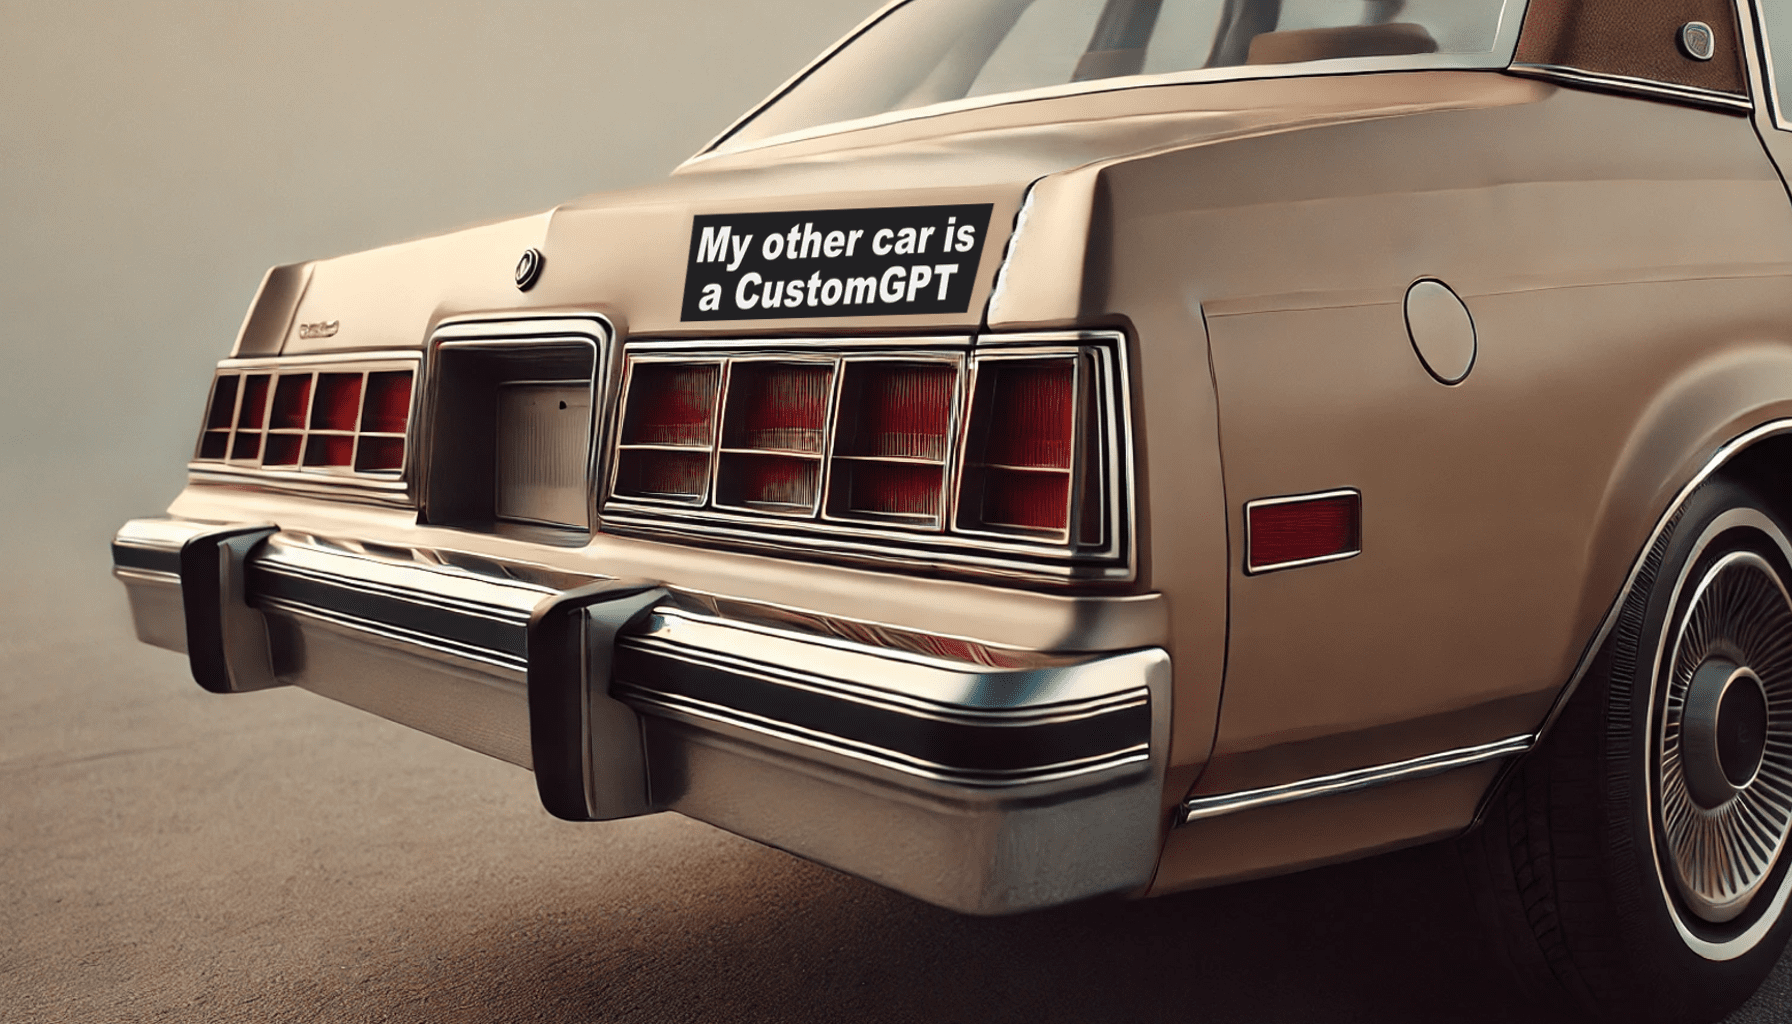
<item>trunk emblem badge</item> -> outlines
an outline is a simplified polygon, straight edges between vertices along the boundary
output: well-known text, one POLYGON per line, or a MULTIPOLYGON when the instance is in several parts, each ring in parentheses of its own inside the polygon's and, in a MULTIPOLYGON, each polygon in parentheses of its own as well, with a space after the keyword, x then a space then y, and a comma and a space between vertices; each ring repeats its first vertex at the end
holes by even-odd
POLYGON ((539 279, 545 263, 545 257, 539 249, 529 247, 522 254, 515 268, 514 278, 517 289, 527 291, 535 285, 539 279))

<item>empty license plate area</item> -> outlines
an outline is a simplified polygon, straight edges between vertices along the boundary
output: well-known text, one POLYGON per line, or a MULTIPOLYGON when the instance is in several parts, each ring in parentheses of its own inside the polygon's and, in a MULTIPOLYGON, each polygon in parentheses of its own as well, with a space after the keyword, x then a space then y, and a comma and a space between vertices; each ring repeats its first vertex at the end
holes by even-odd
POLYGON ((520 341, 453 341, 440 344, 437 353, 425 514, 429 523, 478 530, 550 528, 536 539, 574 544, 589 536, 593 462, 596 343, 582 339, 520 341))
POLYGON ((584 529, 589 527, 587 471, 590 461, 592 431, 590 387, 584 382, 528 381, 507 383, 497 388, 495 461, 496 490, 494 511, 497 519, 584 529))

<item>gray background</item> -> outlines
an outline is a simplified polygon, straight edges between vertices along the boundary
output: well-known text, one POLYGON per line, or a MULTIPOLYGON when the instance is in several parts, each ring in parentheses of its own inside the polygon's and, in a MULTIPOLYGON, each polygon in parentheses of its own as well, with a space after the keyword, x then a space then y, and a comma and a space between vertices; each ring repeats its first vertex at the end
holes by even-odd
MULTIPOLYGON (((179 657, 134 644, 105 543, 123 518, 157 513, 178 489, 213 361, 224 354, 264 268, 427 234, 659 177, 874 6, 869 0, 394 2, 0 2, 0 585, 0 1020, 633 1021, 1513 1021, 1523 1014, 1488 967, 1452 863, 1440 847, 1269 882, 1138 903, 1101 902, 1003 921, 960 918, 671 815, 580 827, 547 818, 525 773, 301 692, 210 698, 192 684, 179 657)), ((1791 1001, 1785 967, 1739 1019, 1774 1020, 1791 1001)))

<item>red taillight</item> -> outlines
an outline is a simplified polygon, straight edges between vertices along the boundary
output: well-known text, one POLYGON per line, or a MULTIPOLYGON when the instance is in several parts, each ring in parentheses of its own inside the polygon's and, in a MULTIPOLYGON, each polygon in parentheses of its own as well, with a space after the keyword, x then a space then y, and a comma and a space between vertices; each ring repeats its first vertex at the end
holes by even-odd
POLYGON ((315 467, 346 467, 351 464, 354 445, 354 438, 347 436, 315 434, 306 441, 304 465, 315 467))
POLYGON ((843 432, 844 453, 856 456, 919 459, 940 463, 945 459, 956 368, 950 365, 901 365, 873 364, 862 367, 850 367, 848 386, 856 407, 844 410, 843 420, 851 417, 853 429, 843 432))
POLYGON ((355 431, 360 409, 360 401, 363 379, 361 374, 325 373, 319 375, 316 398, 313 403, 311 429, 350 432, 355 431))
POLYGON ((847 364, 829 513, 845 517, 896 517, 916 525, 940 525, 943 519, 946 461, 958 367, 944 363, 889 363, 879 361, 847 364))
POLYGON ((1068 359, 1045 362, 996 363, 992 366, 991 415, 986 464, 1029 469, 1070 469, 1074 418, 1074 362, 1068 359))
POLYGON ((270 377, 265 374, 255 374, 245 378, 244 396, 241 405, 238 429, 260 430, 265 424, 270 381, 270 377))
POLYGON ((821 465, 834 372, 833 363, 740 361, 732 365, 727 386, 721 461, 718 471, 716 501, 719 505, 784 514, 807 514, 813 510, 820 489, 821 465))
POLYGON ((363 432, 390 434, 403 434, 407 428, 412 389, 412 374, 407 371, 370 373, 368 377, 361 427, 363 432))
POLYGON ((359 472, 382 472, 399 470, 403 466, 405 443, 403 437, 372 437, 363 435, 357 445, 354 468, 359 472))
POLYGON ((629 389, 629 409, 624 428, 623 444, 634 445, 708 446, 712 443, 715 405, 720 381, 720 364, 665 364, 643 363, 633 367, 629 389))
POLYGON ((300 466, 386 474, 403 469, 414 373, 410 370, 377 371, 220 374, 214 389, 198 457, 282 468, 300 466), (211 426, 223 415, 222 427, 211 426))
POLYGON ((236 398, 240 379, 235 375, 224 375, 216 378, 213 394, 206 425, 208 430, 230 430, 236 409, 236 398))
POLYGON ((728 422, 724 448, 764 450, 818 454, 822 451, 832 379, 832 365, 772 363, 737 363, 733 368, 728 389, 728 422))
POLYGON ((701 500, 707 490, 710 457, 706 451, 684 452, 659 449, 637 449, 620 452, 615 490, 617 494, 686 502, 701 500))
POLYGON ((847 495, 845 511, 897 516, 939 517, 942 492, 942 470, 938 467, 919 465, 862 462, 841 465, 835 470, 846 474, 845 488, 847 495))
POLYGON ((262 462, 263 466, 286 466, 298 464, 300 458, 302 437, 296 434, 270 434, 267 439, 266 450, 262 462))
POLYGON ((992 360, 980 371, 973 413, 976 426, 972 451, 968 454, 960 516, 962 526, 1008 532, 1063 534, 1069 531, 1078 388, 1076 361, 1072 358, 992 360))
POLYGON ((305 427, 310 404, 312 381, 312 374, 287 375, 282 374, 277 383, 271 426, 275 429, 301 429, 305 427))
POLYGON ((750 453, 732 453, 723 461, 718 482, 717 503, 766 511, 807 511, 813 506, 819 484, 820 460, 780 455, 750 453))
POLYGON ((991 468, 987 472, 984 483, 983 521, 986 525, 1016 527, 1021 529, 1058 531, 1066 528, 1068 517, 1069 480, 1067 474, 1022 473, 1017 471, 991 468))
POLYGON ((1346 557, 1360 552, 1361 496, 1355 492, 1338 492, 1291 499, 1276 499, 1247 506, 1247 571, 1257 572, 1346 557))
POLYGON ((236 411, 238 389, 240 378, 233 374, 216 376, 197 456, 200 460, 223 460, 229 452, 232 422, 236 411))
POLYGON ((629 500, 685 506, 676 518, 718 518, 751 529, 747 514, 785 516, 793 531, 865 536, 880 528, 943 534, 940 551, 1003 540, 1005 553, 1049 548, 1074 559, 1119 558, 1125 522, 1124 427, 1119 352, 1110 342, 1065 343, 1019 338, 966 352, 859 345, 834 355, 808 348, 735 355, 693 351, 683 362, 669 350, 645 350, 630 362, 615 467, 606 504, 620 525, 632 514, 656 515, 629 500))
POLYGON ((721 363, 671 363, 639 362, 630 367, 626 409, 614 487, 615 494, 686 504, 701 502, 708 492, 716 409, 721 379, 721 363))

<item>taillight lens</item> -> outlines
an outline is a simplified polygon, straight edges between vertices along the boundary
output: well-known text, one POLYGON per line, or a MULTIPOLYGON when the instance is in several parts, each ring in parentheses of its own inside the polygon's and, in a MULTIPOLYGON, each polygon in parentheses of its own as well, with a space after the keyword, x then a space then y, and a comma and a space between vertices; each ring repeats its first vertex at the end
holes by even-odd
POLYGON ((829 514, 847 518, 891 519, 936 527, 943 524, 947 460, 958 367, 950 363, 897 363, 870 361, 847 363, 829 514))
POLYGON ((1070 470, 1075 408, 1074 398, 1075 364, 1069 359, 1036 362, 995 362, 991 365, 988 396, 992 417, 985 457, 987 464, 1013 468, 1066 471, 1070 470))
POLYGON ((306 442, 304 465, 315 467, 347 467, 351 464, 354 445, 354 438, 346 436, 319 434, 314 434, 306 442))
POLYGON ((820 491, 821 466, 834 373, 834 363, 806 362, 738 361, 730 368, 716 498, 717 505, 782 514, 807 514, 813 511, 820 491))
POLYGON ((240 377, 233 374, 220 376, 216 379, 206 425, 207 429, 218 429, 229 430, 232 425, 236 409, 236 400, 240 377))
POLYGON ((724 447, 731 450, 767 450, 819 455, 822 450, 833 374, 831 364, 736 363, 728 389, 728 419, 724 447))
POLYGON ((707 452, 688 452, 649 450, 626 450, 620 453, 615 491, 619 494, 683 502, 701 501, 706 492, 709 472, 709 457, 707 452))
POLYGON ((820 482, 820 460, 759 453, 731 452, 723 457, 717 485, 717 504, 773 512, 809 512, 814 505, 820 482))
POLYGON ((200 460, 228 460, 271 468, 308 467, 369 473, 390 473, 403 470, 413 379, 412 370, 383 370, 370 372, 350 371, 221 374, 215 383, 199 454, 200 460))
POLYGON ((369 374, 361 426, 363 433, 405 434, 411 404, 412 376, 410 372, 379 372, 369 374))
POLYGON ((1253 504, 1247 509, 1247 571, 1261 572, 1319 561, 1347 557, 1361 551, 1361 495, 1352 491, 1276 500, 1253 504))
POLYGON ((359 416, 363 374, 325 373, 320 375, 317 386, 317 396, 313 404, 310 427, 314 430, 354 432, 359 416))
POLYGON ((721 363, 675 363, 635 362, 629 370, 624 421, 613 491, 619 495, 685 504, 701 503, 707 496, 715 429, 715 415, 721 380, 721 363))
POLYGON ((271 426, 276 429, 304 429, 309 411, 312 382, 312 374, 290 375, 282 374, 278 382, 271 426))
POLYGON ((720 381, 720 364, 648 364, 636 364, 632 371, 629 389, 629 409, 624 428, 623 444, 628 445, 708 446, 712 443, 715 405, 720 381))
POLYGON ((630 360, 616 463, 608 498, 614 523, 651 510, 627 507, 631 499, 685 505, 697 519, 705 512, 770 514, 817 522, 817 527, 848 535, 866 527, 899 528, 920 534, 981 535, 982 542, 939 537, 940 551, 999 540, 1008 554, 1057 548, 1053 557, 1119 559, 1125 480, 1117 402, 1122 381, 1118 350, 1108 341, 1042 343, 998 344, 966 354, 939 351, 881 352, 868 347, 834 354, 644 354, 630 360))
POLYGON ((1069 356, 1040 359, 989 360, 980 368, 973 406, 973 436, 966 460, 959 519, 962 528, 1067 537, 1071 521, 1077 413, 1081 401, 1077 360, 1069 356))

